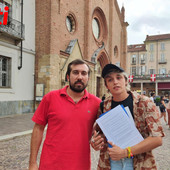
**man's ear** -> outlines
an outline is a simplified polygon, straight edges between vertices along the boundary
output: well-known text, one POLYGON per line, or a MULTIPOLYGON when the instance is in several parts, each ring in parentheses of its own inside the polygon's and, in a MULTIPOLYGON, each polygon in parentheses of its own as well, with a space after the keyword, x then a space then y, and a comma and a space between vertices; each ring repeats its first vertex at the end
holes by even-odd
POLYGON ((69 75, 67 73, 66 79, 67 77, 67 81, 69 81, 69 75))

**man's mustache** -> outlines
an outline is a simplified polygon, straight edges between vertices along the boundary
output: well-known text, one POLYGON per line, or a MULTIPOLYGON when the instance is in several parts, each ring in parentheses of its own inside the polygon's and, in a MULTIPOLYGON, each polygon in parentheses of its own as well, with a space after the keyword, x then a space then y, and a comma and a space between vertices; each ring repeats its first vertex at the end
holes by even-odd
POLYGON ((74 84, 82 83, 80 84, 84 85, 84 83, 80 80, 76 81, 74 84))

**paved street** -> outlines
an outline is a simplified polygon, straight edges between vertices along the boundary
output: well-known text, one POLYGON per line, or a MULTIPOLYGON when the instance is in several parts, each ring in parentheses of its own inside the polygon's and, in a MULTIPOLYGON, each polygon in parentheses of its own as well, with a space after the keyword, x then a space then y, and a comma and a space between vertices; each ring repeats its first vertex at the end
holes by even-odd
MULTIPOLYGON (((12 139, 0 141, 0 170, 27 170, 28 168, 29 155, 30 149, 29 151, 30 139, 31 135, 29 134, 26 135, 17 137, 13 137, 12 139)), ((165 131, 166 135, 163 140, 163 146, 160 147, 154 150, 154 152, 157 162, 158 166, 158 170, 170 170, 170 130, 168 130, 168 127, 163 122, 163 127, 165 131)), ((96 170, 96 166, 98 159, 98 152, 94 152, 92 149, 92 170, 96 170)), ((1 122, 2 118, 1 120, 0 118, 0 124, 1 122)), ((15 129, 14 127, 13 130, 15 129)))

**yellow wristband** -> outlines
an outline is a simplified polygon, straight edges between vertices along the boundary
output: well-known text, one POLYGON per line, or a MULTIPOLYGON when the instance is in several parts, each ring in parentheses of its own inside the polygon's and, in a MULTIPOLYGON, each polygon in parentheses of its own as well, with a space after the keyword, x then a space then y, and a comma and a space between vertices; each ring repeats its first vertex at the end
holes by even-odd
POLYGON ((131 147, 128 147, 126 148, 128 152, 128 158, 133 158, 133 155, 131 151, 131 147))

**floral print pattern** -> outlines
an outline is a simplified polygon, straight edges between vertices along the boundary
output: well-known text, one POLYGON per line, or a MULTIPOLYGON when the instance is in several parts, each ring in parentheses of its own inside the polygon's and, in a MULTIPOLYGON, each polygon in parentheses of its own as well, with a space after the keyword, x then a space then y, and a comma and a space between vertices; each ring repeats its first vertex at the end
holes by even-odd
MULTIPOLYGON (((146 138, 149 136, 159 136, 163 137, 164 135, 163 129, 160 122, 159 117, 159 112, 155 104, 146 96, 140 95, 136 92, 128 92, 132 94, 133 98, 133 109, 135 125, 143 137, 146 138)), ((151 151, 146 152, 141 154, 135 155, 133 160, 134 164, 134 170, 155 170, 157 169, 156 164, 152 151, 151 151)), ((107 143, 105 138, 105 143, 104 147, 100 152, 100 156, 97 170, 111 170, 110 166, 109 155, 107 151, 107 143)), ((109 111, 111 108, 112 95, 104 101, 104 112, 109 111)), ((102 114, 100 109, 99 108, 98 116, 98 118, 100 114, 102 114)), ((97 131, 99 130, 99 126, 97 124, 96 127, 95 127, 97 131)))

